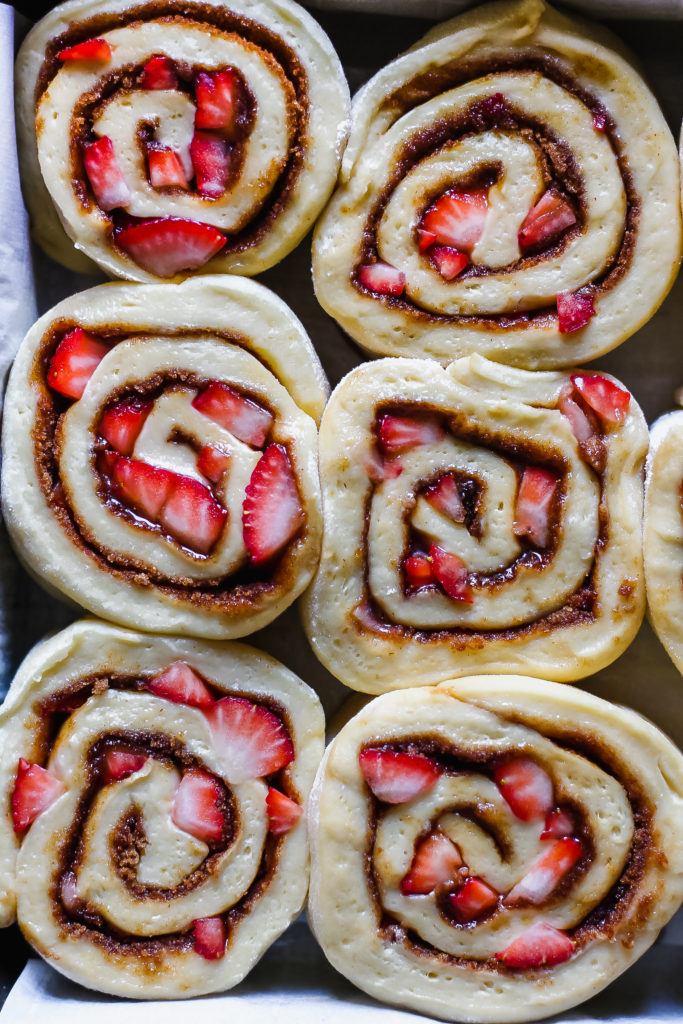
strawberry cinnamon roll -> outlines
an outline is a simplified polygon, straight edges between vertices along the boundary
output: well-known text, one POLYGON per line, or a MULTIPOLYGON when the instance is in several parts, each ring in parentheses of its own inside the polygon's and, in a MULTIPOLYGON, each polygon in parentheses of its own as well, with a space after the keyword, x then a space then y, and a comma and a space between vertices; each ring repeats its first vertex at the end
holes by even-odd
POLYGON ((577 1005, 608 985, 648 948, 683 900, 683 821, 680 814, 683 756, 663 733, 635 713, 569 687, 517 676, 453 680, 423 690, 395 691, 375 699, 349 721, 329 747, 312 790, 309 818, 312 866, 308 913, 315 933, 332 965, 361 989, 383 1001, 443 1019, 470 1022, 519 1022, 539 1019, 577 1005))
POLYGON ((3 496, 6 522, 18 553, 41 580, 86 608, 116 622, 158 632, 227 638, 245 635, 268 623, 294 600, 310 581, 318 560, 321 532, 316 423, 326 400, 328 384, 303 326, 274 294, 251 281, 224 276, 172 285, 104 285, 65 300, 42 318, 26 336, 13 367, 5 405, 3 441, 3 496))
POLYGON ((27 36, 17 60, 18 127, 24 191, 37 240, 50 256, 79 270, 83 264, 71 245, 112 275, 138 281, 179 279, 193 273, 231 272, 252 275, 270 267, 292 250, 310 228, 334 186, 347 126, 348 88, 337 56, 321 28, 302 8, 288 0, 235 0, 226 6, 218 0, 191 0, 180 7, 171 0, 69 0, 48 13, 27 36))
POLYGON ((242 645, 140 635, 92 620, 78 623, 34 648, 19 670, 0 713, 1 776, 5 808, 0 826, 0 921, 7 926, 16 915, 25 937, 47 961, 73 980, 100 991, 139 998, 182 998, 226 989, 238 983, 302 908, 308 881, 308 847, 303 810, 323 749, 324 721, 319 699, 308 686, 272 658, 242 645))
POLYGON ((314 245, 314 279, 319 302, 368 351, 385 355, 429 356, 445 362, 474 352, 529 368, 571 366, 609 351, 635 332, 654 313, 670 287, 682 256, 678 158, 674 141, 656 101, 608 32, 566 19, 540 0, 516 0, 479 6, 437 28, 373 78, 353 99, 351 135, 343 157, 340 186, 317 227, 314 245))
POLYGON ((565 681, 588 675, 614 660, 632 640, 642 620, 645 602, 642 575, 642 471, 647 445, 647 427, 635 400, 618 382, 603 373, 524 372, 474 356, 457 360, 446 369, 429 360, 385 359, 352 370, 333 393, 320 426, 320 457, 325 525, 322 559, 314 582, 304 598, 305 626, 314 651, 328 669, 350 687, 369 693, 436 682, 473 671, 525 673, 565 681))

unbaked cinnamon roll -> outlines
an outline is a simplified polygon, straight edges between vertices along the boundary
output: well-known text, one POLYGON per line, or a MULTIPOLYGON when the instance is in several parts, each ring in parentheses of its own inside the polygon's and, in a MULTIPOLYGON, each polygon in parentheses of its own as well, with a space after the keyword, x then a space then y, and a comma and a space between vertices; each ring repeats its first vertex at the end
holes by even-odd
POLYGON ((180 278, 194 272, 255 274, 279 261, 305 236, 334 186, 347 126, 348 89, 338 58, 323 31, 302 8, 288 0, 235 0, 227 6, 215 0, 193 0, 180 6, 169 0, 69 0, 48 13, 27 36, 17 60, 18 127, 24 190, 36 238, 49 255, 70 266, 83 266, 71 244, 113 276, 141 281, 180 278))
POLYGON ((343 158, 340 184, 315 232, 314 274, 317 297, 327 311, 368 351, 385 355, 429 356, 444 362, 474 352, 531 369, 571 366, 605 353, 633 334, 654 313, 670 287, 682 256, 678 157, 672 135, 653 96, 621 51, 621 45, 604 30, 565 18, 540 0, 485 4, 436 28, 364 86, 353 101, 351 135, 343 158))
POLYGON ((372 701, 345 726, 327 750, 312 790, 309 821, 312 863, 309 916, 316 935, 332 965, 362 990, 385 1002, 444 1019, 489 1024, 535 1020, 575 1006, 605 987, 646 951, 683 900, 683 756, 657 728, 633 712, 567 686, 515 676, 485 676, 445 682, 436 687, 388 693, 372 701))
POLYGON ((316 426, 327 396, 327 383, 310 341, 289 308, 265 288, 250 281, 225 276, 192 280, 179 285, 104 285, 62 301, 32 328, 20 348, 11 375, 4 410, 2 489, 6 522, 18 553, 42 582, 104 618, 152 631, 224 638, 246 635, 271 621, 308 585, 317 564, 322 527, 318 475, 316 426))
POLYGON ((383 359, 352 370, 333 393, 320 426, 320 459, 325 526, 322 559, 315 579, 304 599, 304 622, 312 647, 325 666, 348 686, 369 693, 434 682, 479 670, 525 673, 565 681, 588 675, 615 659, 633 638, 643 617, 642 543, 642 471, 647 445, 647 427, 635 400, 616 380, 602 373, 539 373, 510 368, 475 356, 457 360, 446 369, 431 360, 383 359))
POLYGON ((301 680, 271 658, 247 646, 136 634, 89 619, 38 645, 21 666, 0 712, 1 783, 4 794, 0 836, 0 921, 6 927, 16 915, 25 937, 47 961, 72 980, 100 991, 137 998, 182 998, 226 989, 238 983, 302 908, 308 884, 308 847, 303 809, 323 749, 324 721, 318 697, 301 680))

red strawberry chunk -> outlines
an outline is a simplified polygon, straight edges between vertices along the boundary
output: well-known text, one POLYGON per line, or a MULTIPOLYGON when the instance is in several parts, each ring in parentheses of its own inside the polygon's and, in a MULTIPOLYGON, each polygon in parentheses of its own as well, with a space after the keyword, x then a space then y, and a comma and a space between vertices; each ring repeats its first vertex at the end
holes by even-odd
POLYGON ((603 132, 606 130, 607 124, 607 119, 605 114, 601 112, 596 112, 593 117, 593 126, 596 131, 603 132))
POLYGON ((190 155, 195 173, 198 191, 211 198, 220 198, 226 190, 230 167, 230 150, 227 140, 217 135, 205 132, 195 132, 190 145, 190 155))
POLYGON ((227 933, 222 917, 198 918, 193 921, 193 947, 196 953, 208 960, 220 959, 224 956, 227 943, 227 933))
POLYGON ((138 265, 160 277, 172 277, 179 272, 195 270, 203 266, 225 246, 226 238, 220 231, 210 225, 182 218, 159 218, 131 224, 118 230, 115 237, 117 243, 138 265))
POLYGON ((234 128, 238 112, 239 98, 239 83, 235 73, 231 68, 220 71, 198 73, 195 85, 196 108, 195 119, 195 127, 199 129, 220 130, 228 134, 234 128))
POLYGON ((439 511, 455 522, 461 523, 465 521, 465 510, 456 479, 450 474, 445 474, 437 480, 435 484, 428 488, 425 494, 426 499, 439 511))
POLYGON ((202 680, 187 663, 178 661, 172 664, 162 672, 147 682, 147 689, 155 695, 173 702, 185 704, 196 707, 205 708, 211 707, 214 703, 214 698, 202 680))
POLYGON ((574 943, 565 933, 544 922, 537 922, 525 931, 506 948, 497 958, 507 967, 529 969, 556 965, 570 958, 574 950, 574 943))
POLYGON ((409 871, 400 882, 400 890, 404 895, 429 894, 441 885, 456 881, 458 874, 458 869, 462 867, 463 862, 458 848, 443 833, 436 831, 419 844, 409 871))
POLYGON ((269 830, 275 835, 285 834, 293 828, 302 816, 303 808, 297 803, 278 790, 269 787, 266 799, 266 805, 269 822, 269 830))
POLYGON ((101 436, 111 444, 114 449, 122 455, 128 456, 132 454, 137 438, 152 407, 152 402, 146 402, 138 400, 132 400, 115 405, 108 409, 104 414, 100 423, 99 432, 101 436))
POLYGON ((623 421, 628 413, 631 395, 628 391, 602 375, 593 375, 573 374, 571 380, 575 388, 584 400, 598 415, 602 420, 610 423, 617 424, 623 421))
POLYGON ((549 242, 557 238, 566 228, 575 224, 577 220, 576 216, 571 206, 566 198, 553 189, 548 189, 530 211, 520 229, 518 238, 520 247, 525 248, 549 242))
POLYGON ((169 495, 162 509, 159 522, 175 539, 193 551, 203 554, 208 554, 222 533, 228 514, 226 510, 218 503, 209 489, 197 480, 175 474, 169 495))
POLYGON ((114 497, 138 511, 155 524, 158 520, 159 514, 173 487, 175 474, 167 470, 152 466, 144 462, 120 457, 115 462, 111 476, 112 486, 114 497))
POLYGON ((60 887, 60 896, 62 904, 67 911, 73 912, 81 908, 83 903, 79 895, 78 891, 76 878, 74 872, 68 872, 63 876, 60 887))
POLYGON ((540 836, 540 840, 546 840, 571 836, 574 831, 575 825, 572 814, 567 810, 559 807, 551 811, 546 818, 543 831, 540 836))
POLYGON ((183 775, 176 791, 171 811, 171 819, 177 827, 206 843, 216 842, 221 839, 224 827, 224 817, 218 806, 221 795, 221 787, 215 778, 203 771, 192 768, 183 775))
POLYGON ((579 839, 566 837, 558 840, 553 846, 534 861, 526 874, 511 890, 505 898, 506 905, 516 905, 520 903, 540 904, 555 890, 565 876, 582 856, 583 848, 579 839))
POLYGON ((453 914, 458 921, 463 924, 479 919, 498 906, 499 894, 482 880, 476 877, 469 877, 455 893, 449 894, 449 900, 453 914))
POLYGON ((83 159, 87 175, 99 206, 106 212, 118 207, 124 207, 130 202, 131 194, 116 156, 112 140, 108 136, 103 136, 94 142, 85 146, 83 153, 83 159))
POLYGON ((464 562, 456 555, 436 545, 432 545, 430 549, 430 557, 432 561, 434 574, 448 596, 455 600, 462 601, 466 603, 473 603, 473 597, 467 581, 467 568, 464 562))
POLYGON ((281 550, 294 536, 304 521, 304 516, 291 464, 286 450, 279 445, 271 444, 266 449, 253 471, 245 492, 245 500, 243 506, 243 532, 244 542, 253 563, 260 564, 267 561, 281 550))
POLYGON ((230 454, 222 451, 218 448, 210 445, 202 448, 197 461, 197 468, 206 478, 215 483, 218 483, 230 464, 230 454))
POLYGON ((379 441, 384 450, 390 454, 404 452, 416 447, 429 444, 437 443, 443 439, 445 435, 443 428, 434 420, 423 418, 395 416, 387 413, 381 419, 379 425, 379 441))
POLYGON ((77 399, 81 397, 91 376, 110 348, 96 337, 77 327, 67 332, 59 343, 51 360, 47 378, 49 386, 66 397, 77 399))
POLYGON ((140 770, 148 760, 144 755, 122 750, 111 749, 106 752, 104 768, 104 778, 106 783, 120 780, 140 770))
POLYGON ((553 474, 541 468, 527 466, 524 471, 518 492, 513 527, 514 534, 518 536, 528 536, 532 543, 541 548, 545 548, 548 543, 550 526, 549 515, 558 480, 553 474))
POLYGON ((173 62, 167 57, 163 55, 158 55, 151 58, 144 66, 141 82, 141 88, 148 90, 168 90, 177 89, 178 81, 173 62))
POLYGON ((418 248, 420 252, 423 252, 430 248, 436 241, 436 234, 430 231, 426 231, 422 229, 418 229, 417 236, 418 234, 418 248))
POLYGON ((398 478, 403 471, 403 467, 399 458, 384 459, 382 455, 373 447, 364 459, 365 467, 369 479, 375 483, 380 483, 385 480, 394 479, 398 478))
POLYGON ((16 781, 11 800, 14 831, 18 833, 25 829, 63 793, 65 788, 62 782, 49 771, 37 764, 32 764, 20 757, 18 764, 16 781))
POLYGON ((568 419, 574 436, 579 443, 589 441, 597 432, 597 424, 586 411, 576 400, 577 395, 572 385, 565 385, 560 394, 558 404, 560 410, 568 419))
POLYGON ((493 773, 496 784, 515 816, 524 821, 529 821, 544 818, 554 805, 553 783, 547 772, 535 762, 526 758, 518 758, 498 766, 493 773))
POLYGON ((148 149, 148 160, 150 183, 155 188, 175 186, 187 189, 189 184, 186 173, 179 155, 174 149, 155 144, 148 149))
POLYGON ((294 758, 294 749, 290 736, 281 719, 266 707, 244 698, 228 696, 219 700, 205 713, 221 756, 230 767, 230 782, 237 783, 270 775, 289 764, 294 758))
POLYGON ((192 406, 209 419, 230 432, 238 439, 259 448, 263 446, 273 422, 273 416, 267 409, 245 397, 222 382, 213 381, 207 388, 193 399, 192 406))
POLYGON ((417 589, 437 582, 433 572, 431 559, 425 555, 421 554, 416 554, 408 557, 405 561, 404 567, 407 584, 413 589, 417 589))
POLYGON ((466 193, 452 191, 447 192, 426 212, 421 228, 434 234, 438 243, 470 254, 483 232, 488 208, 487 191, 477 191, 466 193))
POLYGON ((431 257, 442 277, 446 280, 451 280, 458 276, 465 268, 469 262, 468 256, 454 248, 447 246, 435 246, 431 252, 431 257))
POLYGON ((359 758, 360 769, 367 784, 378 799, 391 804, 406 802, 434 787, 442 771, 436 763, 424 755, 399 752, 378 748, 367 748, 360 753, 359 758))
POLYGON ((111 48, 109 44, 105 39, 99 38, 94 38, 82 42, 62 50, 58 54, 58 59, 64 62, 100 62, 104 63, 110 61, 112 56, 111 48))
POLYGON ((96 463, 97 469, 100 474, 111 482, 114 476, 116 464, 119 458, 118 453, 107 449, 97 451, 96 458, 96 463))
POLYGON ((362 265, 358 271, 358 277, 361 284, 373 293, 399 296, 404 293, 406 281, 404 273, 384 262, 377 262, 372 264, 362 265))
POLYGON ((557 294, 556 300, 558 315, 559 333, 571 333, 586 326, 595 314, 593 294, 570 293, 566 292, 557 294))

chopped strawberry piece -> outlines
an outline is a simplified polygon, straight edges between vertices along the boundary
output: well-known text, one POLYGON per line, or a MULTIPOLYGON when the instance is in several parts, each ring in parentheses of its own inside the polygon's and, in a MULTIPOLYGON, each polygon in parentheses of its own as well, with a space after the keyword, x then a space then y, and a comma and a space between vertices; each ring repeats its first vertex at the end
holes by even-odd
POLYGON ((565 385, 560 394, 558 404, 560 410, 568 419, 573 433, 578 442, 587 442, 597 433, 597 422, 591 421, 592 413, 589 415, 576 400, 576 393, 572 385, 565 385))
POLYGON ((457 483, 453 475, 444 473, 425 493, 425 497, 436 509, 455 522, 461 523, 465 521, 465 510, 457 483))
POLYGON ((177 827, 206 843, 216 842, 221 839, 224 827, 224 817, 218 806, 221 795, 221 788, 216 779, 207 773, 197 769, 191 769, 183 775, 176 791, 171 811, 171 819, 177 827))
POLYGON ((582 856, 583 850, 582 844, 578 839, 565 837, 554 843, 552 847, 534 861, 526 874, 511 890, 505 898, 506 905, 516 905, 520 903, 540 904, 555 890, 565 876, 582 856))
POLYGON ((114 475, 116 464, 119 458, 118 453, 107 448, 96 453, 96 464, 98 472, 104 477, 111 481, 114 475))
POLYGON ((421 228, 434 234, 438 243, 470 254, 483 232, 488 208, 487 191, 474 191, 470 193, 461 193, 454 191, 448 191, 426 212, 421 228))
POLYGON ((554 240, 568 227, 576 224, 577 220, 575 213, 567 199, 553 189, 549 189, 531 209, 520 229, 518 239, 521 248, 527 248, 554 240))
POLYGON ((80 897, 78 891, 76 878, 74 872, 68 872, 63 876, 60 887, 60 895, 61 901, 65 909, 72 912, 82 907, 83 902, 80 897))
POLYGON ((185 704, 195 707, 206 708, 211 707, 214 703, 214 698, 200 677, 184 662, 179 661, 172 664, 162 672, 147 682, 147 689, 155 695, 173 702, 185 704))
POLYGON ((142 754, 138 754, 122 750, 111 749, 106 752, 104 768, 104 778, 107 783, 120 780, 140 770, 148 759, 142 754))
POLYGON ((105 39, 99 38, 94 38, 82 42, 62 50, 57 55, 58 59, 64 62, 100 62, 104 63, 110 61, 112 56, 111 48, 109 44, 105 39))
POLYGON ((422 229, 418 229, 417 236, 418 234, 418 248, 420 252, 423 252, 430 248, 436 241, 436 234, 430 231, 426 231, 422 229))
POLYGON ((230 454, 222 451, 218 448, 213 446, 206 446, 201 449, 197 462, 197 469, 209 480, 215 483, 218 483, 230 464, 230 454))
POLYGON ((596 112, 593 117, 593 126, 596 131, 603 132, 606 130, 607 124, 607 119, 605 114, 601 112, 596 112))
POLYGON ((498 904, 499 894, 482 880, 476 877, 468 877, 460 889, 449 895, 449 901, 454 915, 461 924, 466 924, 482 917, 494 909, 498 904))
POLYGON ((132 454, 137 438, 152 407, 152 402, 146 402, 138 400, 130 400, 116 405, 108 409, 104 414, 100 423, 99 432, 101 436, 111 444, 114 449, 122 455, 127 456, 132 454))
POLYGON ((168 90, 177 89, 178 81, 173 62, 166 56, 158 55, 151 58, 144 66, 141 81, 141 88, 148 90, 168 90))
POLYGON ((518 536, 527 536, 536 547, 545 548, 548 544, 550 525, 549 514, 558 481, 553 474, 541 468, 527 466, 524 471, 518 492, 513 527, 514 534, 518 536))
POLYGON ((118 207, 124 207, 130 202, 131 194, 122 172, 120 165, 115 153, 112 141, 109 137, 104 136, 84 147, 83 159, 87 175, 99 206, 106 212, 118 207))
POLYGON ((393 458, 385 459, 374 446, 364 459, 366 472, 370 480, 376 483, 380 483, 385 480, 394 479, 398 478, 403 471, 403 467, 399 458, 393 458))
POLYGON ((424 755, 399 752, 378 748, 367 748, 359 754, 359 763, 363 777, 373 793, 378 799, 388 803, 400 803, 410 800, 432 788, 441 774, 441 770, 435 762, 424 755))
POLYGON ((226 190, 230 167, 230 150, 228 142, 223 138, 217 135, 205 132, 195 132, 190 145, 190 154, 195 174, 198 189, 202 194, 212 198, 220 198, 226 190))
POLYGON ((404 417, 387 414, 381 417, 379 425, 379 442, 386 452, 393 454, 406 451, 419 446, 436 443, 444 439, 445 433, 442 427, 435 421, 431 419, 412 417, 404 417))
POLYGON ((221 71, 207 72, 199 72, 196 79, 195 88, 196 105, 195 124, 196 129, 220 130, 228 134, 235 127, 239 103, 239 84, 236 73, 230 68, 221 71))
POLYGON ((431 252, 431 257, 442 277, 446 280, 451 280, 458 276, 465 268, 469 264, 469 259, 467 255, 449 246, 435 246, 431 252))
POLYGON ((265 562, 279 552, 294 536, 304 521, 299 495, 289 457, 285 449, 279 445, 271 444, 266 449, 253 471, 245 492, 243 508, 243 532, 244 542, 253 563, 258 564, 265 562))
POLYGON ((400 883, 400 890, 404 895, 427 894, 433 892, 438 886, 455 881, 463 862, 458 848, 443 833, 436 831, 419 844, 409 871, 400 883))
POLYGON ((222 533, 228 514, 226 510, 218 503, 209 489, 198 481, 192 478, 174 474, 169 495, 161 511, 160 524, 178 541, 193 551, 203 554, 208 554, 222 533))
POLYGON ((141 267, 161 277, 171 277, 182 271, 191 271, 203 266, 225 246, 226 238, 219 230, 210 225, 182 218, 159 218, 131 224, 118 230, 115 236, 117 244, 141 267))
POLYGON ((49 386, 64 396, 75 399, 80 399, 92 374, 109 350, 107 345, 96 337, 77 327, 67 332, 59 343, 51 360, 47 378, 49 386))
POLYGON ((297 803, 278 790, 269 787, 266 799, 266 805, 269 821, 269 830, 276 835, 280 835, 290 831, 302 816, 303 808, 297 803))
POLYGON ((294 748, 287 730, 279 717, 264 706, 243 698, 228 696, 219 700, 205 713, 221 756, 230 767, 230 782, 237 783, 269 775, 288 765, 294 758, 294 748))
POLYGON ((544 818, 554 805, 553 783, 547 772, 534 761, 524 758, 518 758, 498 766, 493 773, 496 784, 515 816, 524 821, 529 821, 544 818))
POLYGON ((161 510, 170 493, 174 482, 175 474, 167 470, 152 466, 144 462, 123 457, 119 457, 114 465, 111 478, 114 497, 132 507, 153 522, 157 522, 161 510))
POLYGON ((11 800, 14 832, 20 832, 24 830, 64 792, 64 784, 50 772, 37 764, 32 764, 20 757, 18 764, 16 781, 11 800))
POLYGON ((207 388, 193 399, 192 406, 205 416, 234 435, 238 439, 259 448, 263 445, 273 422, 273 415, 262 406, 245 397, 222 382, 213 381, 207 388))
POLYGON ((466 603, 473 603, 473 597, 467 581, 467 568, 464 562, 456 555, 436 545, 432 545, 430 549, 430 557, 432 561, 434 574, 448 596, 455 600, 462 601, 466 603))
POLYGON ((150 183, 155 188, 175 186, 187 189, 189 185, 186 173, 179 155, 175 150, 154 143, 148 150, 148 160, 150 183))
POLYGON ((193 947, 196 953, 208 960, 220 959, 224 956, 227 943, 227 933, 222 917, 198 918, 193 921, 193 947))
POLYGON ((595 314, 593 294, 570 293, 566 292, 557 294, 556 300, 558 315, 558 324, 560 333, 571 333, 586 326, 595 314))
POLYGON ((404 293, 406 283, 405 274, 401 271, 383 262, 363 265, 358 269, 358 277, 361 284, 373 293, 399 296, 404 293))
POLYGON ((575 827, 573 816, 568 810, 561 808, 555 808, 546 818, 543 831, 540 836, 540 840, 547 840, 557 838, 564 838, 572 835, 575 827))
POLYGON ((407 584, 413 589, 417 589, 437 582, 433 572, 431 559, 425 555, 421 554, 417 554, 408 557, 405 561, 404 567, 407 584))
POLYGON ((573 374, 571 380, 575 388, 584 400, 598 415, 604 421, 615 424, 622 422, 628 413, 631 395, 628 391, 601 375, 593 375, 573 374))
POLYGON ((525 931, 506 948, 497 958, 508 967, 528 969, 556 965, 570 958, 574 950, 574 943, 565 933, 544 922, 537 922, 525 931))

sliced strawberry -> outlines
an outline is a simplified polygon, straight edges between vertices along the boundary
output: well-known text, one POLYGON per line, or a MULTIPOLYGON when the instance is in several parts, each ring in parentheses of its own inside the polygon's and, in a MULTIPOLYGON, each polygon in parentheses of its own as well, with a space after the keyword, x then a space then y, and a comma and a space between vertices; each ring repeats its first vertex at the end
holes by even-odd
POLYGON ((230 150, 228 142, 223 138, 217 135, 205 132, 195 132, 190 145, 190 154, 195 174, 198 189, 202 194, 212 198, 220 198, 226 190, 230 167, 230 150))
POLYGON ((14 831, 18 833, 25 829, 63 793, 65 788, 62 782, 49 771, 37 764, 32 764, 20 757, 18 764, 16 781, 12 795, 11 802, 14 831))
POLYGON ((541 904, 556 889, 566 875, 582 856, 583 850, 582 844, 578 839, 566 837, 555 842, 550 848, 534 861, 526 874, 510 891, 505 898, 505 904, 510 906, 522 903, 541 904))
POLYGON ((234 128, 238 112, 240 87, 237 76, 233 70, 229 68, 221 71, 198 72, 195 85, 196 110, 195 117, 195 125, 196 129, 220 130, 225 133, 230 133, 234 128))
POLYGON ((105 39, 99 38, 93 38, 64 49, 59 52, 57 56, 60 61, 67 62, 98 62, 105 63, 111 60, 112 54, 111 48, 109 44, 105 39))
POLYGON ((558 315, 558 325, 560 333, 571 333, 586 326, 595 314, 593 294, 587 293, 570 293, 566 292, 557 294, 556 300, 558 315))
POLYGON ((273 422, 273 416, 267 409, 245 397, 222 382, 213 381, 208 387, 194 398, 192 404, 196 410, 231 433, 240 440, 259 448, 263 446, 273 422))
POLYGON ((144 462, 123 457, 119 457, 115 462, 111 476, 113 495, 119 500, 132 507, 153 522, 157 522, 161 509, 169 495, 174 482, 175 474, 167 470, 152 466, 144 462))
POLYGON ((169 90, 176 89, 178 85, 178 80, 173 62, 167 56, 158 55, 151 58, 144 66, 140 86, 147 90, 169 90))
POLYGON ((476 877, 468 877, 462 886, 455 893, 449 894, 449 900, 454 917, 462 924, 466 924, 482 917, 494 909, 498 904, 499 894, 482 880, 476 877))
POLYGON ((210 225, 182 218, 160 218, 138 222, 119 229, 115 236, 117 244, 141 267, 161 277, 171 277, 180 272, 194 270, 203 266, 225 246, 226 238, 222 233, 210 225))
POLYGON ((269 830, 276 835, 280 835, 290 831, 302 816, 303 808, 297 803, 278 790, 269 787, 266 799, 266 805, 269 821, 269 830))
POLYGON ((431 419, 386 414, 380 419, 379 428, 379 441, 384 450, 390 454, 404 452, 416 447, 429 444, 437 443, 445 437, 445 431, 437 422, 431 419))
POLYGON ((224 827, 224 817, 218 806, 221 795, 221 789, 216 779, 205 772, 197 769, 191 769, 183 775, 176 791, 171 811, 171 819, 177 827, 206 843, 216 842, 221 838, 224 827))
POLYGON ((376 483, 380 483, 385 480, 394 479, 398 478, 403 471, 403 467, 399 458, 391 458, 385 459, 374 446, 364 459, 366 472, 370 480, 376 483))
POLYGON ((104 136, 84 147, 83 159, 87 175, 99 206, 106 212, 118 207, 124 207, 131 201, 131 194, 116 156, 112 140, 108 136, 104 136))
POLYGON ((60 895, 61 901, 65 909, 72 912, 81 908, 83 903, 78 892, 76 877, 74 872, 68 872, 63 876, 60 887, 60 895))
POLYGON ((129 400, 109 408, 104 414, 100 423, 99 432, 101 436, 111 444, 114 449, 122 455, 127 456, 132 454, 137 438, 152 407, 152 402, 146 402, 138 400, 129 400))
POLYGON ((548 189, 530 211, 520 229, 518 238, 521 249, 542 244, 546 244, 555 239, 568 227, 574 225, 577 220, 575 213, 567 199, 553 189, 548 189))
POLYGON ((572 385, 565 385, 560 394, 558 404, 560 410, 568 419, 576 440, 581 443, 588 441, 597 433, 597 422, 591 421, 592 413, 588 414, 576 400, 576 393, 572 385))
POLYGON ((161 511, 159 522, 174 538, 191 550, 203 554, 208 554, 222 533, 228 514, 225 508, 217 502, 210 490, 200 482, 192 478, 174 474, 169 495, 161 511))
POLYGON ((464 562, 456 555, 436 545, 432 545, 430 549, 430 557, 432 561, 434 574, 448 596, 455 600, 462 601, 466 603, 473 603, 473 597, 467 581, 467 568, 464 562))
POLYGON ((463 862, 458 848, 443 833, 436 831, 419 844, 409 871, 400 883, 400 890, 404 895, 427 894, 433 892, 438 886, 455 881, 463 862))
POLYGON ((279 552, 294 536, 304 521, 299 495, 289 457, 285 449, 279 445, 271 444, 266 449, 253 471, 245 492, 245 500, 243 506, 243 532, 244 542, 253 563, 258 564, 265 562, 279 552))
POLYGON ((96 453, 96 463, 97 469, 100 474, 111 482, 114 476, 116 464, 119 458, 118 453, 107 448, 96 453))
POLYGON ((417 236, 418 234, 418 248, 420 252, 423 252, 430 248, 436 241, 436 234, 430 231, 426 231, 422 229, 418 229, 417 236))
POLYGON ((410 800, 432 788, 441 774, 441 770, 436 763, 424 755, 399 752, 378 748, 367 748, 359 754, 359 763, 363 777, 375 796, 380 800, 389 803, 400 803, 410 800))
POLYGON ((557 838, 564 838, 572 835, 575 827, 573 816, 568 810, 558 807, 549 813, 545 820, 544 829, 540 836, 540 840, 547 840, 557 838))
POLYGON ((147 682, 147 689, 155 695, 173 702, 185 704, 195 707, 206 708, 211 707, 214 703, 214 698, 204 683, 188 664, 180 661, 172 664, 162 672, 147 682))
POLYGON ((571 379, 572 383, 585 402, 594 410, 603 421, 615 424, 622 422, 628 413, 631 396, 629 392, 615 383, 600 375, 594 375, 572 374, 571 379))
POLYGON ((175 150, 154 143, 148 150, 148 160, 150 183, 155 188, 175 186, 187 189, 189 184, 185 170, 179 155, 175 150))
POLYGON ((107 783, 120 780, 140 770, 148 759, 142 754, 138 754, 122 750, 111 749, 106 752, 105 758, 104 773, 104 779, 107 783))
POLYGON ((426 213, 422 223, 422 229, 434 234, 438 243, 470 254, 483 232, 488 208, 487 192, 478 190, 467 193, 450 191, 441 196, 433 206, 426 213))
POLYGON ((596 131, 603 132, 606 130, 607 124, 607 119, 605 114, 601 112, 596 112, 593 117, 593 126, 596 131))
POLYGON ((549 513, 558 482, 557 478, 550 472, 538 467, 527 466, 524 470, 517 497, 513 527, 514 534, 518 536, 527 536, 536 547, 545 548, 548 543, 550 527, 549 513))
POLYGON ((358 271, 358 277, 361 284, 373 293, 399 296, 404 293, 406 281, 404 273, 384 262, 375 262, 377 263, 362 265, 358 271))
POLYGON ((507 762, 495 768, 493 775, 502 795, 510 807, 515 816, 524 821, 529 821, 544 818, 554 805, 553 783, 547 772, 535 762, 526 758, 519 758, 507 762))
POLYGON ((289 764, 294 758, 294 748, 287 730, 279 717, 264 706, 243 698, 228 696, 219 700, 205 713, 222 758, 229 764, 231 773, 230 781, 236 783, 270 775, 289 764))
POLYGON ((469 262, 468 256, 454 248, 447 246, 435 246, 431 251, 431 257, 442 277, 446 280, 451 280, 458 276, 465 268, 469 262))
POLYGON ((508 967, 528 969, 556 965, 570 958, 574 950, 574 943, 565 933, 544 922, 537 922, 510 943, 502 953, 497 954, 497 958, 508 967))
POLYGON ((214 446, 205 446, 201 450, 197 460, 197 469, 209 480, 215 483, 218 483, 230 464, 230 454, 225 452, 214 446))
POLYGON ((405 575, 407 584, 413 589, 418 589, 436 582, 436 578, 433 571, 431 559, 425 555, 421 554, 416 554, 408 557, 405 561, 404 566, 405 575))
POLYGON ((67 332, 59 343, 51 360, 47 378, 49 386, 66 397, 77 399, 81 397, 90 378, 102 359, 109 352, 109 347, 98 338, 77 327, 67 332))
POLYGON ((222 917, 198 918, 193 921, 193 947, 196 953, 208 960, 220 959, 224 956, 227 943, 227 933, 222 917))
POLYGON ((465 510, 457 482, 452 474, 443 474, 425 493, 425 498, 440 512, 455 522, 461 523, 465 521, 465 510))

